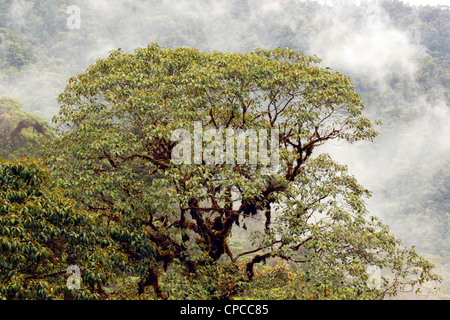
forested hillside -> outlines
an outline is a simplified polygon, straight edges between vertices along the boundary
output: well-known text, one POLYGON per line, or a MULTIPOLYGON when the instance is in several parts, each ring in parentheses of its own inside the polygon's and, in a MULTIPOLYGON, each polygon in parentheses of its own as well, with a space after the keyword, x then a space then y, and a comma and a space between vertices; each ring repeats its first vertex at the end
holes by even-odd
POLYGON ((4 97, 0 99, 0 140, 2 143, 0 151, 0 157, 6 159, 13 160, 26 157, 31 158, 38 158, 42 157, 42 148, 45 143, 52 140, 54 134, 49 124, 44 120, 28 112, 24 111, 21 105, 15 100, 4 97))
MULTIPOLYGON (((42 157, 43 141, 51 141, 57 136, 48 129, 53 125, 63 126, 64 116, 51 121, 69 100, 69 93, 57 102, 59 95, 70 87, 69 78, 85 72, 94 79, 96 75, 88 67, 98 62, 100 72, 101 58, 106 58, 111 50, 121 48, 121 52, 131 53, 154 42, 165 48, 194 47, 203 52, 212 51, 247 53, 257 49, 290 48, 323 59, 317 65, 348 76, 365 106, 365 114, 372 121, 381 120, 382 124, 375 129, 381 133, 370 143, 349 144, 337 141, 314 150, 327 152, 340 163, 348 165, 348 169, 364 187, 373 192, 367 204, 370 214, 379 217, 406 246, 415 246, 416 250, 432 262, 443 279, 438 294, 418 296, 449 299, 450 295, 450 251, 448 233, 450 186, 449 158, 450 46, 450 11, 448 6, 415 7, 396 0, 368 1, 346 1, 330 6, 311 1, 251 1, 132 1, 0 0, 0 114, 0 158, 11 160, 42 157), (69 28, 68 19, 72 13, 66 10, 71 4, 80 8, 80 29, 69 28)), ((306 284, 307 274, 292 274, 281 267, 265 273, 264 267, 258 284, 239 297, 281 298, 280 291, 270 289, 270 280, 277 278, 292 297, 311 298, 323 297, 306 284), (295 289, 304 286, 300 295, 296 296, 295 289)), ((236 236, 229 248, 246 248, 246 241, 236 236)), ((122 289, 134 286, 124 280, 118 293, 122 297, 133 296, 122 289)), ((188 281, 184 278, 173 285, 181 288, 188 281)), ((337 290, 335 298, 347 297, 345 292, 337 290)), ((92 207, 99 207, 98 202, 86 200, 92 207)), ((160 176, 139 182, 145 185, 160 176)), ((45 190, 45 197, 53 197, 53 193, 45 190)), ((139 162, 140 170, 150 169, 139 162)), ((122 224, 116 231, 124 233, 122 224)), ((170 292, 163 282, 162 289, 170 292)), ((246 222, 250 230, 253 222, 246 222)), ((130 174, 141 174, 130 169, 130 174)), ((138 244, 145 245, 141 238, 138 244)), ((208 269, 205 274, 214 272, 208 269)))

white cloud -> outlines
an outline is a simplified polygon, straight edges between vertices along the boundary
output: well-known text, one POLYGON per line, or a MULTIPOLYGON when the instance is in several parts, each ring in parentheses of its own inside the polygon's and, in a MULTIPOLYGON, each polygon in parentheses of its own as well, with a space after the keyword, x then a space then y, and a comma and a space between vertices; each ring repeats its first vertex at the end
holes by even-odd
POLYGON ((404 2, 413 5, 450 5, 450 1, 448 0, 401 0, 404 2))

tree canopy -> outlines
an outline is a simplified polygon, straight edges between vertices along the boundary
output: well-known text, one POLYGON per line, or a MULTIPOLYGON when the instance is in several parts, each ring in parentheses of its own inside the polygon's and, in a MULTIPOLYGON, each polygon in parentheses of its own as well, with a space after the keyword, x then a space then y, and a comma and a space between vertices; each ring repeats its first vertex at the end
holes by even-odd
MULTIPOLYGON (((55 99, 65 86, 67 78, 84 70, 99 57, 105 57, 108 50, 119 46, 128 52, 153 40, 166 47, 193 46, 203 51, 212 49, 245 52, 258 48, 289 47, 310 54, 319 54, 328 65, 350 77, 371 119, 382 119, 383 125, 374 143, 360 143, 346 151, 341 148, 334 149, 337 157, 343 155, 350 171, 362 179, 371 177, 362 184, 374 193, 367 203, 371 214, 382 217, 383 223, 408 246, 415 245, 416 250, 432 261, 444 279, 438 295, 429 295, 425 298, 449 298, 450 250, 448 238, 449 186, 447 127, 450 80, 449 6, 413 6, 398 0, 339 2, 329 6, 324 2, 287 0, 274 3, 270 1, 209 1, 200 3, 193 1, 111 1, 105 2, 56 0, 34 1, 0 0, 0 96, 16 97, 21 101, 0 97, 0 157, 11 160, 25 157, 41 157, 40 148, 48 138, 35 129, 44 126, 47 134, 47 124, 36 116, 49 120, 59 110, 55 99), (81 8, 81 29, 74 30, 67 27, 68 9, 72 4, 81 8), (372 30, 367 23, 379 12, 381 29, 372 30), (355 49, 356 56, 341 48, 355 49), (359 64, 370 57, 369 63, 359 64)), ((309 275, 283 267, 293 268, 289 262, 273 269, 272 259, 266 259, 266 265, 254 264, 253 287, 243 295, 247 297, 301 297, 301 288, 309 291, 303 297, 321 297, 309 275)), ((248 217, 240 226, 234 225, 228 247, 235 255, 255 249, 245 234, 250 234, 257 225, 263 230, 266 217, 261 214, 248 217)), ((166 286, 171 273, 166 272, 159 282, 166 292, 172 290, 170 297, 176 297, 176 292, 185 292, 188 278, 166 286)), ((198 285, 189 284, 193 289, 206 294, 199 279, 198 285)), ((236 261, 245 264, 245 259, 261 252, 243 255, 236 261)), ((272 227, 276 216, 275 212, 271 218, 272 227)), ((418 298, 404 295, 396 298, 418 298)), ((319 151, 315 147, 313 157, 319 151)), ((207 134, 212 132, 205 126, 207 134)))
POLYGON ((39 117, 23 110, 22 107, 17 100, 4 97, 0 97, 0 158, 11 160, 15 160, 22 157, 39 158, 42 154, 41 148, 44 143, 54 138, 54 134, 48 123, 39 117))
POLYGON ((105 294, 103 286, 110 272, 111 261, 120 261, 120 253, 111 250, 112 246, 92 215, 80 209, 74 200, 64 197, 60 191, 48 189, 49 174, 39 161, 31 160, 7 161, 0 158, 0 299, 86 299, 99 298, 105 294), (80 273, 79 290, 71 290, 68 284, 70 271, 69 266, 76 266, 80 273), (109 264, 103 263, 109 260, 109 264))
MULTIPOLYGON (((410 290, 426 281, 439 279, 432 271, 433 266, 412 249, 404 248, 379 220, 368 215, 364 200, 370 193, 349 174, 345 166, 337 164, 326 153, 313 156, 315 148, 334 140, 357 141, 372 140, 377 134, 371 121, 363 115, 364 106, 348 76, 319 65, 320 59, 291 49, 258 50, 247 53, 202 52, 194 48, 168 49, 152 44, 130 54, 117 49, 104 59, 99 59, 84 72, 70 79, 64 92, 59 96, 60 112, 54 119, 59 134, 47 152, 48 164, 55 173, 56 184, 102 222, 119 251, 127 254, 128 264, 127 271, 138 277, 137 292, 142 295, 150 285, 158 298, 191 297, 225 299, 241 294, 257 282, 255 268, 263 262, 284 260, 300 275, 303 284, 317 288, 312 297, 378 298, 404 290, 410 290), (230 155, 232 163, 208 162, 206 150, 219 141, 224 129, 266 132, 277 132, 278 146, 269 153, 271 157, 277 155, 276 169, 270 174, 263 174, 266 164, 240 163, 235 152, 230 155), (201 157, 197 163, 176 163, 171 155, 177 144, 172 135, 174 131, 184 128, 195 142, 196 123, 202 124, 201 157), (233 234, 244 235, 249 245, 239 250, 233 249, 233 234), (371 285, 369 267, 381 269, 384 275, 376 285, 371 285)), ((231 135, 230 141, 237 145, 236 135, 231 135)), ((247 161, 252 154, 247 150, 247 161)))

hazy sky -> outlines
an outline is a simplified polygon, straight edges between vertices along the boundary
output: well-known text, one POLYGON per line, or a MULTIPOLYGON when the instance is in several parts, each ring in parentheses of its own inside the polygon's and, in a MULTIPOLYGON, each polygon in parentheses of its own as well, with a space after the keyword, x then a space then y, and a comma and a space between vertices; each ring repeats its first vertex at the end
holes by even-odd
POLYGON ((403 0, 403 2, 409 3, 415 5, 450 5, 450 0, 403 0))
MULTIPOLYGON (((411 5, 450 5, 450 0, 400 0, 411 5)), ((334 0, 317 0, 318 2, 322 4, 333 5, 334 0)), ((360 3, 360 0, 349 0, 347 1, 351 1, 356 4, 360 3)), ((372 3, 377 2, 377 0, 372 0, 372 3)), ((300 0, 303 1, 305 0, 300 0)))

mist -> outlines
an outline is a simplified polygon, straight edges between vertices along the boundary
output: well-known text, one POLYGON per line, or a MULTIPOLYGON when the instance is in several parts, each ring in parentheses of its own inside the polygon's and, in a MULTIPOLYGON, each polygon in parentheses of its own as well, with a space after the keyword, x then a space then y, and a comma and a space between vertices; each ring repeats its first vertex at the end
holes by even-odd
MULTIPOLYGON (((338 162, 347 164, 350 170, 365 187, 373 191, 373 196, 368 202, 370 214, 381 217, 390 227, 392 232, 408 245, 420 245, 425 235, 435 232, 436 225, 419 216, 398 221, 389 213, 395 201, 397 206, 419 207, 428 200, 427 194, 410 194, 407 190, 420 184, 433 182, 436 175, 448 177, 450 149, 450 114, 444 87, 435 87, 431 98, 414 89, 418 87, 419 62, 426 54, 420 32, 416 30, 402 30, 394 25, 378 1, 320 1, 326 5, 304 1, 267 0, 231 1, 208 0, 204 1, 138 1, 124 0, 68 1, 55 12, 49 12, 46 20, 34 25, 29 24, 30 17, 38 15, 30 1, 14 0, 2 25, 13 26, 17 31, 40 28, 47 33, 35 42, 32 61, 19 72, 12 70, 0 73, 0 96, 17 97, 27 110, 49 120, 58 112, 57 97, 63 90, 69 77, 82 72, 99 58, 106 57, 111 50, 119 48, 131 53, 136 47, 145 47, 151 42, 156 42, 165 47, 194 46, 201 50, 211 50, 247 52, 258 48, 291 47, 320 57, 323 65, 347 75, 354 81, 356 89, 371 86, 377 97, 383 97, 384 101, 398 102, 409 121, 395 122, 399 115, 378 112, 383 101, 363 97, 370 120, 382 120, 384 124, 377 128, 380 134, 373 143, 357 143, 352 145, 338 141, 323 147, 319 151, 330 153, 338 162), (66 11, 68 4, 80 7, 81 19, 79 29, 68 29, 67 22, 69 15, 66 11), (404 92, 392 85, 393 77, 401 78, 400 85, 409 87, 414 93, 405 99, 404 92)), ((448 237, 443 242, 448 253, 448 237)), ((435 253, 435 248, 425 248, 435 253)))

